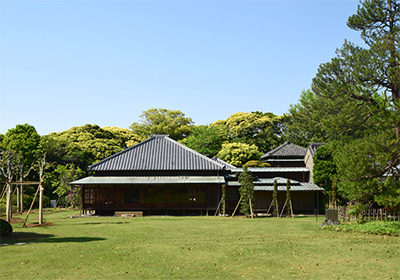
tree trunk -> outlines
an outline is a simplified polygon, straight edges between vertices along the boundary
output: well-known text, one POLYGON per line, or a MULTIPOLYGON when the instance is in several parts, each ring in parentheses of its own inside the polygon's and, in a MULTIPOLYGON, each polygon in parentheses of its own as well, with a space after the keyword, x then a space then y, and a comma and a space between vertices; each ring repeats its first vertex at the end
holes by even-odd
POLYGON ((12 185, 11 185, 7 183, 7 194, 6 211, 6 218, 7 222, 11 222, 12 214, 12 185))

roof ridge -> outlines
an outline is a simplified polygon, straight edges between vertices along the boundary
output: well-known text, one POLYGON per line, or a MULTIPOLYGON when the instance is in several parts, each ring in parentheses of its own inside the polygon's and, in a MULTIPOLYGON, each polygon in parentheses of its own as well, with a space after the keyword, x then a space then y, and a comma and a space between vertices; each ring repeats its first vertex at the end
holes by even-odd
POLYGON ((213 164, 215 164, 220 167, 224 169, 225 169, 225 166, 211 159, 196 151, 173 139, 169 137, 165 137, 166 139, 167 140, 172 142, 173 144, 178 145, 185 149, 187 151, 199 156, 204 159, 208 161, 213 164))
POLYGON ((123 150, 114 154, 99 161, 89 166, 88 165, 88 170, 90 170, 94 167, 98 165, 108 161, 122 154, 126 153, 135 148, 142 145, 147 142, 148 142, 156 137, 151 136, 151 137, 145 140, 123 150))
POLYGON ((288 141, 285 142, 279 146, 271 150, 263 155, 264 156, 274 153, 280 150, 289 144, 292 144, 288 141))

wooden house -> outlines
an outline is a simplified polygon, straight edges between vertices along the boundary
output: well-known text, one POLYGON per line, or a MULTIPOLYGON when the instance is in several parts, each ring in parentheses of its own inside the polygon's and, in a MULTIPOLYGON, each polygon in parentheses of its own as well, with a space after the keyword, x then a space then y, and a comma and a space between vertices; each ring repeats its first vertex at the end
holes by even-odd
POLYGON ((230 172, 224 165, 215 160, 210 159, 179 143, 165 135, 156 135, 136 145, 124 150, 90 166, 89 170, 95 175, 70 183, 82 186, 82 209, 87 210, 94 210, 99 214, 111 214, 117 211, 142 211, 144 215, 170 214, 175 215, 205 215, 216 211, 220 198, 221 185, 226 183, 224 176, 230 172))
MULTIPOLYGON (((240 183, 238 178, 243 169, 231 165, 215 157, 210 159, 179 143, 165 135, 156 135, 136 145, 89 166, 89 170, 95 175, 75 181, 70 184, 82 186, 82 210, 94 210, 98 214, 104 214, 111 215, 117 212, 138 211, 146 215, 211 215, 215 214, 221 201, 223 186, 226 194, 226 208, 228 213, 232 212, 240 198, 239 191, 240 183)), ((267 162, 274 163, 272 167, 253 167, 248 169, 254 176, 255 205, 258 212, 265 212, 272 199, 273 183, 275 179, 278 181, 279 201, 284 200, 287 179, 290 179, 293 193, 292 198, 295 213, 311 213, 317 206, 318 193, 323 189, 309 182, 310 178, 310 170, 304 166, 304 149, 287 142, 267 154, 264 158, 267 162), (301 155, 303 156, 301 165, 299 160, 301 155)))
POLYGON ((326 144, 324 143, 310 143, 308 147, 304 158, 305 166, 309 169, 310 173, 310 182, 313 183, 313 176, 314 158, 315 154, 317 149, 322 146, 326 144))

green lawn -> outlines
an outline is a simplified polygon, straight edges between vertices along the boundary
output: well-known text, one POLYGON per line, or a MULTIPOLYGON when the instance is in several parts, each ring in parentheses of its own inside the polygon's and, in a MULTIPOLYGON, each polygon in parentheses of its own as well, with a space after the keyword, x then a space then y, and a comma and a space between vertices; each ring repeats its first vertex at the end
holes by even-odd
MULTIPOLYGON (((139 278, 156 279, 220 279, 251 278, 264 279, 268 278, 285 279, 400 279, 400 237, 382 236, 348 232, 336 232, 317 229, 323 218, 317 224, 314 218, 260 218, 256 219, 211 217, 151 217, 126 219, 114 217, 67 218, 78 211, 63 211, 45 216, 47 222, 52 222, 55 226, 22 228, 22 224, 13 224, 15 236, 2 238, 0 243, 35 242, 31 244, 2 246, 0 250, 0 279, 135 279, 139 278)), ((33 222, 34 215, 29 222, 33 222)))

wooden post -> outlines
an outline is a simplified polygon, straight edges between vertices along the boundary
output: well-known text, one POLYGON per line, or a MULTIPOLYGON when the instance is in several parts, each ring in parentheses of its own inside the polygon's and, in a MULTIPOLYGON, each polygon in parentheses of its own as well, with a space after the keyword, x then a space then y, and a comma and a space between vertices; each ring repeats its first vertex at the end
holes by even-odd
MULTIPOLYGON (((292 208, 292 201, 290 199, 291 217, 294 218, 294 212, 293 212, 293 208, 292 208)), ((317 211, 319 211, 317 210, 317 211)), ((318 213, 318 212, 317 213, 318 213)))
POLYGON ((39 191, 40 185, 39 185, 37 190, 33 199, 30 207, 27 214, 26 218, 24 222, 23 227, 26 227, 26 223, 32 209, 37 196, 39 191))
POLYGON ((239 203, 238 201, 236 208, 235 206, 235 208, 233 213, 231 217, 233 218, 238 207, 242 199, 242 197, 240 197, 239 203))
POLYGON ((42 186, 42 182, 40 182, 39 187, 39 224, 42 224, 43 222, 43 192, 44 188, 42 186))
POLYGON ((20 209, 20 191, 19 186, 17 186, 15 187, 16 191, 16 195, 17 199, 16 198, 17 202, 17 212, 21 212, 20 209))
POLYGON ((7 187, 7 185, 5 185, 2 189, 1 193, 0 202, 1 202, 3 198, 6 193, 7 187))
POLYGON ((222 201, 222 197, 217 207, 216 211, 214 215, 214 218, 216 216, 220 208, 221 203, 222 201))
POLYGON ((251 198, 249 198, 250 209, 251 213, 251 217, 253 220, 254 215, 252 207, 251 198))
POLYGON ((286 205, 288 200, 286 199, 281 212, 280 216, 281 218, 283 213, 285 209, 285 207, 286 205))
POLYGON ((24 187, 21 183, 20 188, 20 212, 23 213, 24 211, 24 187))
POLYGON ((12 186, 8 181, 7 184, 7 189, 6 194, 7 192, 6 201, 6 220, 7 222, 11 222, 12 214, 12 186))

